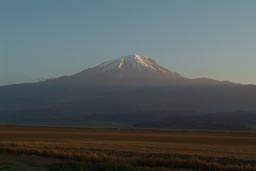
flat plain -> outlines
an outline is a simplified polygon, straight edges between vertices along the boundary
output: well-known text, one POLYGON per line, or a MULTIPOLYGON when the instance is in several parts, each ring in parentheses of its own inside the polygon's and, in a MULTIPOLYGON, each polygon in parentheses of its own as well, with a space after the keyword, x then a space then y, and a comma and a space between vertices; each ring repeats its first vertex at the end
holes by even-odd
POLYGON ((182 131, 130 129, 102 128, 47 127, 19 126, 0 126, 0 170, 15 170, 15 167, 26 170, 31 170, 35 167, 38 168, 33 170, 89 170, 102 170, 111 171, 115 170, 144 171, 187 170, 200 170, 213 171, 217 170, 238 171, 256 171, 256 133, 232 132, 182 131), (32 160, 32 166, 27 163, 32 160))

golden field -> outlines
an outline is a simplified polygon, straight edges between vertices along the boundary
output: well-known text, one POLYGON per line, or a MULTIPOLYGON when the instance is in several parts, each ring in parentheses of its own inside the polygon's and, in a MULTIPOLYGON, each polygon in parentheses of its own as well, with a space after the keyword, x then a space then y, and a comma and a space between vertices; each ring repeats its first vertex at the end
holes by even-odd
POLYGON ((186 131, 150 130, 91 128, 40 127, 33 127, 28 126, 24 127, 6 126, 0 126, 0 150, 4 153, 26 154, 30 154, 61 159, 67 159, 77 161, 85 161, 93 163, 100 163, 104 162, 117 163, 123 163, 132 168, 152 168, 165 170, 170 168, 201 170, 246 170, 251 171, 256 170, 256 133, 228 132, 208 132, 186 131))

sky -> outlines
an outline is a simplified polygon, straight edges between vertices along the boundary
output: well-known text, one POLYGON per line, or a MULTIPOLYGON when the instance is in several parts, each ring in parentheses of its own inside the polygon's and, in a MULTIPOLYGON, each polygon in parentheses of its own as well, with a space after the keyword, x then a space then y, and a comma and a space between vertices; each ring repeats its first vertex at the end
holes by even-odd
POLYGON ((165 67, 182 75, 190 78, 207 77, 219 80, 227 80, 247 84, 256 84, 256 19, 256 1, 251 0, 135 0, 23 0, 0 0, 0 85, 39 81, 64 75, 70 75, 87 68, 92 67, 105 61, 136 53, 149 56, 165 67))

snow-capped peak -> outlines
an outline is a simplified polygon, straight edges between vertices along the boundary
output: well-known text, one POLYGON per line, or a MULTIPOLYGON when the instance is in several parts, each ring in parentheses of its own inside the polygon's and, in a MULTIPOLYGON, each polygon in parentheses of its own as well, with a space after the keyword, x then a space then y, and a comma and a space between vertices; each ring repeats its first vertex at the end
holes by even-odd
POLYGON ((67 77, 63 77, 54 80, 62 84, 62 83, 82 85, 95 85, 100 86, 104 85, 123 86, 132 86, 136 85, 141 86, 141 85, 146 86, 165 85, 163 86, 172 85, 217 85, 228 84, 219 81, 208 79, 192 79, 186 78, 161 66, 154 60, 147 56, 142 56, 137 54, 133 54, 135 55, 123 56, 117 59, 105 62, 97 66, 92 68, 86 69, 80 72, 67 77))
POLYGON ((95 68, 102 70, 100 71, 106 71, 116 69, 130 71, 128 70, 139 71, 143 71, 147 70, 148 71, 169 72, 168 70, 163 67, 162 67, 155 62, 154 60, 147 56, 143 56, 136 54, 132 54, 134 55, 124 56, 123 56, 118 59, 113 60, 105 62, 95 68))

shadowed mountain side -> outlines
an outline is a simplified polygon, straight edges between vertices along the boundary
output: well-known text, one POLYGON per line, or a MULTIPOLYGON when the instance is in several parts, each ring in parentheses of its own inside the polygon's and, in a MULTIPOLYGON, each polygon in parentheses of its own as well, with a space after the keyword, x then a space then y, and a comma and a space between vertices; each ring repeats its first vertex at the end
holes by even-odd
MULTIPOLYGON (((256 99, 256 86, 250 86, 194 87, 88 87, 74 87, 70 88, 62 87, 53 87, 48 85, 36 84, 25 84, 0 88, 0 114, 1 122, 16 123, 42 123, 47 124, 47 122, 62 123, 71 123, 75 125, 78 123, 91 121, 95 122, 100 121, 108 122, 135 123, 156 120, 170 116, 179 114, 181 115, 185 114, 189 116, 187 120, 194 116, 200 119, 204 117, 197 117, 196 115, 202 113, 206 113, 205 117, 207 118, 210 112, 243 110, 256 111, 255 103, 256 99)), ((239 116, 243 119, 243 115, 239 116)), ((232 115, 229 116, 232 120, 232 115)))
POLYGON ((73 75, 45 81, 40 83, 20 84, 0 87, 0 120, 2 124, 9 123, 42 123, 47 124, 51 122, 56 124, 63 123, 77 125, 86 125, 85 122, 117 122, 123 124, 129 123, 131 124, 149 122, 153 120, 157 120, 178 114, 192 116, 199 114, 206 113, 205 118, 209 115, 215 115, 208 113, 218 112, 247 111, 256 111, 255 100, 256 102, 256 86, 235 84, 228 82, 217 81, 205 78, 203 79, 188 79, 157 64, 155 61, 148 57, 137 55, 133 55, 106 62, 93 68, 85 70, 79 73, 73 75))
POLYGON ((146 56, 141 56, 136 54, 134 55, 126 56, 121 58, 110 61, 105 62, 93 68, 87 69, 80 72, 71 76, 60 77, 60 78, 49 80, 45 83, 51 84, 66 85, 89 85, 96 86, 94 85, 117 86, 166 86, 170 85, 189 86, 205 86, 228 85, 232 85, 233 83, 226 81, 219 81, 211 79, 205 78, 192 79, 186 78, 157 64, 157 62, 150 58, 146 56))

